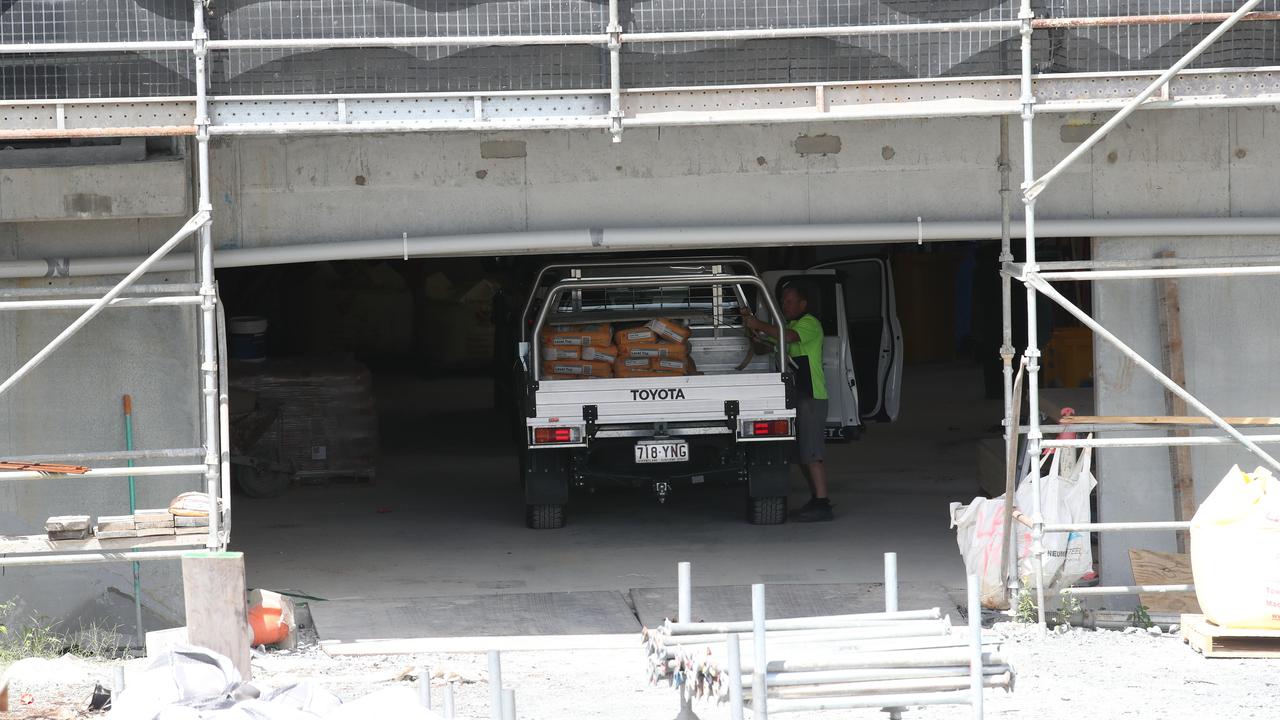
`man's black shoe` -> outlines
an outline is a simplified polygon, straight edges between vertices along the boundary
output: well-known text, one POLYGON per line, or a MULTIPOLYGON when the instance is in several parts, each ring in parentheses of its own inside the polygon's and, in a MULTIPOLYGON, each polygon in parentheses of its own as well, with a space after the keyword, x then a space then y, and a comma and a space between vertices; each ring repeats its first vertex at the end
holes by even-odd
POLYGON ((817 497, 811 497, 804 505, 799 508, 792 509, 789 514, 790 517, 793 517, 799 513, 811 509, 817 505, 818 501, 817 497))
POLYGON ((813 522, 830 521, 834 519, 832 507, 829 501, 825 499, 814 499, 808 504, 793 514, 791 518, 794 522, 813 522))

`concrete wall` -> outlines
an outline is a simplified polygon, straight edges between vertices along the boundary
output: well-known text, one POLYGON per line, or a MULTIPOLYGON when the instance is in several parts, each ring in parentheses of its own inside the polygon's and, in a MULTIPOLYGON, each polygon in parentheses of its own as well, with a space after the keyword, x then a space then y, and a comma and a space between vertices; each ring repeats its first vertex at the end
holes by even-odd
MULTIPOLYGON (((220 248, 421 235, 595 227, 998 219, 998 120, 980 118, 793 125, 628 130, 619 145, 601 131, 218 139, 213 148, 214 233, 220 248)), ((1280 114, 1274 108, 1140 112, 1057 181, 1039 202, 1041 218, 1280 215, 1280 114)), ((138 394, 139 447, 190 445, 195 441, 194 327, 179 310, 105 316, 11 397, 0 398, 0 454, 116 447, 121 441, 116 407, 123 391, 138 394), (164 372, 151 375, 142 370, 144 358, 164 372)), ((59 219, 0 224, 0 259, 144 254, 177 228, 190 210, 185 162, 6 171, 0 178, 0 219, 59 219)), ((1168 482, 1158 452, 1117 451, 1101 459, 1104 519, 1163 517, 1169 503, 1158 495, 1168 482)), ((122 496, 118 483, 92 487, 69 483, 26 487, 0 486, 0 532, 34 532, 42 516, 75 510, 100 513, 122 496)), ((1257 345, 1241 315, 1256 325, 1258 286, 1245 283, 1185 291, 1186 335, 1229 346, 1257 345)), ((60 614, 122 586, 124 567, 98 570, 47 571, 0 575, 0 599, 20 588, 43 613, 60 614)), ((1193 391, 1234 393, 1232 382, 1262 371, 1271 353, 1215 355, 1188 348, 1193 391)), ((1154 323, 1147 284, 1100 289, 1095 308, 1105 320, 1150 341, 1154 323)), ((1126 376, 1104 348, 1097 358, 1105 412, 1159 411, 1154 386, 1126 376)), ((10 372, 70 317, 32 319, 0 314, 0 373, 10 372)), ((1042 117, 1037 123, 1036 164, 1042 171, 1063 157, 1101 121, 1094 115, 1042 117)), ((1225 412, 1273 414, 1274 389, 1254 387, 1236 405, 1225 395, 1225 412)), ((1246 252, 1274 241, 1178 241, 1187 252, 1246 252)), ((1159 242, 1099 242, 1099 253, 1148 256, 1159 242)), ((1108 583, 1128 567, 1121 545, 1103 540, 1108 583)), ((1198 450, 1198 471, 1210 483, 1225 470, 1225 458, 1198 450)), ((163 581, 149 600, 166 613, 179 601, 163 581)), ((185 484, 151 482, 157 503, 185 484)), ((1020 129, 1015 121, 1011 141, 1017 159, 1020 129)), ((1015 161, 1014 186, 1022 175, 1015 161)))
POLYGON ((70 220, 104 220, 165 217, 188 214, 190 194, 186 192, 189 169, 187 159, 167 157, 139 162, 57 167, 0 167, 0 223, 70 220))
MULTIPOLYGON (((612 144, 604 132, 538 132, 496 136, 467 134, 221 139, 214 151, 216 237, 220 246, 235 247, 418 235, 596 227, 862 221, 971 220, 998 218, 998 119, 977 118, 790 125, 627 130, 622 144, 612 144)), ((1142 112, 1059 179, 1039 202, 1040 217, 1059 218, 1232 215, 1267 213, 1277 208, 1277 183, 1264 181, 1274 164, 1280 113, 1270 109, 1142 112)), ((1036 165, 1042 171, 1069 153, 1101 120, 1097 115, 1043 117, 1037 124, 1036 165)), ((1014 157, 1020 156, 1020 125, 1013 122, 1014 157)), ((1021 170, 1015 161, 1013 184, 1020 182, 1021 170)))
MULTIPOLYGON (((1280 304, 1270 300, 1277 292, 1275 277, 1256 278, 1204 278, 1179 280, 1187 389, 1221 415, 1274 416, 1280 408, 1280 390, 1275 383, 1280 347, 1280 304)), ((1173 504, 1168 450, 1158 449, 1109 449, 1098 454, 1099 514, 1102 521, 1173 520, 1173 504)), ((1159 367, 1160 347, 1155 280, 1094 283, 1095 316, 1112 332, 1159 367)), ((1098 413, 1106 415, 1165 414, 1164 389, 1112 346, 1098 341, 1095 346, 1098 413)), ((1280 246, 1280 237, 1261 238, 1186 238, 1173 243, 1154 238, 1119 238, 1094 241, 1095 251, 1100 260, 1150 258, 1155 252, 1169 248, 1184 257, 1274 256, 1280 246)), ((1104 533, 1101 558, 1104 584, 1129 584, 1132 579, 1127 551, 1130 547, 1175 552, 1174 532, 1104 533)), ((1197 504, 1209 494, 1234 463, 1249 471, 1261 464, 1255 456, 1237 445, 1191 449, 1197 504)))
MULTIPOLYGON (((134 397, 135 445, 139 450, 198 446, 194 308, 107 309, 0 400, 0 456, 124 449, 121 398, 126 392, 134 397)), ((0 569, 0 603, 21 596, 24 612, 66 619, 66 627, 75 628, 79 620, 94 620, 120 626, 128 634, 134 625, 132 575, 129 563, 0 569)), ((147 253, 185 221, 181 217, 165 219, 0 224, 0 260, 49 252, 60 255, 93 252, 104 246, 118 252, 147 253)), ((60 514, 121 515, 130 511, 126 478, 0 482, 0 534, 34 534, 42 532, 45 518, 60 514)), ((0 375, 7 377, 73 320, 78 311, 0 312, 0 375)), ((171 625, 183 615, 180 573, 176 562, 156 562, 143 565, 142 592, 147 613, 144 622, 152 629, 171 625)), ((137 480, 139 507, 164 507, 178 493, 199 488, 200 478, 145 477, 137 480)), ((0 287, 111 284, 118 276, 0 281, 0 287)), ((192 282, 192 272, 145 277, 144 282, 192 282)))

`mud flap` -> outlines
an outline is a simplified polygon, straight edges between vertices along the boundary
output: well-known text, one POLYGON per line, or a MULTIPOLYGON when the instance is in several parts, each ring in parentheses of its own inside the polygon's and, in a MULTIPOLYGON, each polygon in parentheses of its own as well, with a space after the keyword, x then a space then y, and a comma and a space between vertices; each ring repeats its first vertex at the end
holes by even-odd
POLYGON ((785 496, 789 493, 790 465, 789 458, 792 442, 756 442, 749 445, 746 454, 749 496, 753 498, 785 496))
POLYGON ((568 450, 525 450, 522 468, 526 503, 532 505, 561 505, 567 503, 568 499, 570 478, 570 458, 568 450))

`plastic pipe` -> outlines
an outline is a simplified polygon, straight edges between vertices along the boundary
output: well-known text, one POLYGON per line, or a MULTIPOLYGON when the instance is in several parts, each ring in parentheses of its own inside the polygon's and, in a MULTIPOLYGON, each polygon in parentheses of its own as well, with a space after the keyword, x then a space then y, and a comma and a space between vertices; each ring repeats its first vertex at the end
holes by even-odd
MULTIPOLYGON (((215 256, 216 267, 242 267, 362 259, 399 259, 407 252, 412 257, 456 257, 509 254, 514 255, 729 248, 826 245, 931 241, 960 241, 1000 237, 999 221, 943 221, 932 222, 686 227, 545 231, 429 236, 220 249, 215 256)), ((1039 237, 1215 237, 1280 235, 1280 217, 1180 218, 1113 218, 1036 221, 1035 231, 1039 237)), ((51 277, 51 266, 68 277, 115 275, 131 271, 143 260, 137 257, 57 258, 0 262, 0 279, 51 277)), ((191 270, 191 257, 176 256, 152 264, 153 272, 191 270)), ((1011 237, 1023 237, 1025 223, 1013 222, 1011 237)))

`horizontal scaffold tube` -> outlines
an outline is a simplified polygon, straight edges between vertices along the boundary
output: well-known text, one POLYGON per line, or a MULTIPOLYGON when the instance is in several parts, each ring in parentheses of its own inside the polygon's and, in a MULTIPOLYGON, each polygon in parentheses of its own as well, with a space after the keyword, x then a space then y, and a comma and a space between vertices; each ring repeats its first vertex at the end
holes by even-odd
MULTIPOLYGON (((786 698, 851 697, 892 693, 936 692, 965 690, 971 686, 966 668, 966 676, 953 678, 926 678, 844 683, 823 683, 780 686, 769 685, 768 694, 770 698, 786 698)), ((983 684, 985 688, 1009 689, 1013 684, 1013 674, 1007 670, 1001 673, 989 674, 984 677, 983 684)))
MULTIPOLYGON (((853 683, 870 681, 939 678, 962 678, 967 681, 970 670, 968 663, 961 665, 920 668, 876 668, 805 672, 780 672, 767 674, 767 684, 771 687, 828 683, 853 683)), ((984 674, 996 675, 1010 671, 1010 667, 1004 664, 984 666, 984 674)), ((748 676, 744 676, 743 681, 744 686, 750 686, 752 679, 748 676)))
MULTIPOLYGON (((855 628, 863 626, 870 622, 894 619, 906 621, 915 620, 937 620, 942 618, 941 610, 937 607, 928 610, 906 611, 895 613, 870 613, 766 620, 766 631, 807 630, 817 630, 839 628, 855 628)), ((661 627, 665 633, 672 636, 741 633, 752 631, 752 621, 742 621, 690 623, 668 622, 661 627)))
MULTIPOLYGON (((972 654, 966 649, 911 650, 845 654, 815 654, 768 661, 766 668, 768 672, 811 671, 868 668, 898 668, 951 666, 968 663, 972 654)), ((983 665, 1005 664, 1004 660, 994 652, 983 652, 983 665)), ((743 659, 743 673, 753 670, 754 664, 743 659)))
POLYGON ((973 695, 969 690, 958 692, 924 693, 908 693, 835 698, 789 699, 770 700, 768 704, 770 713, 781 713, 843 709, 870 708, 905 707, 929 705, 967 705, 971 703, 973 695))

